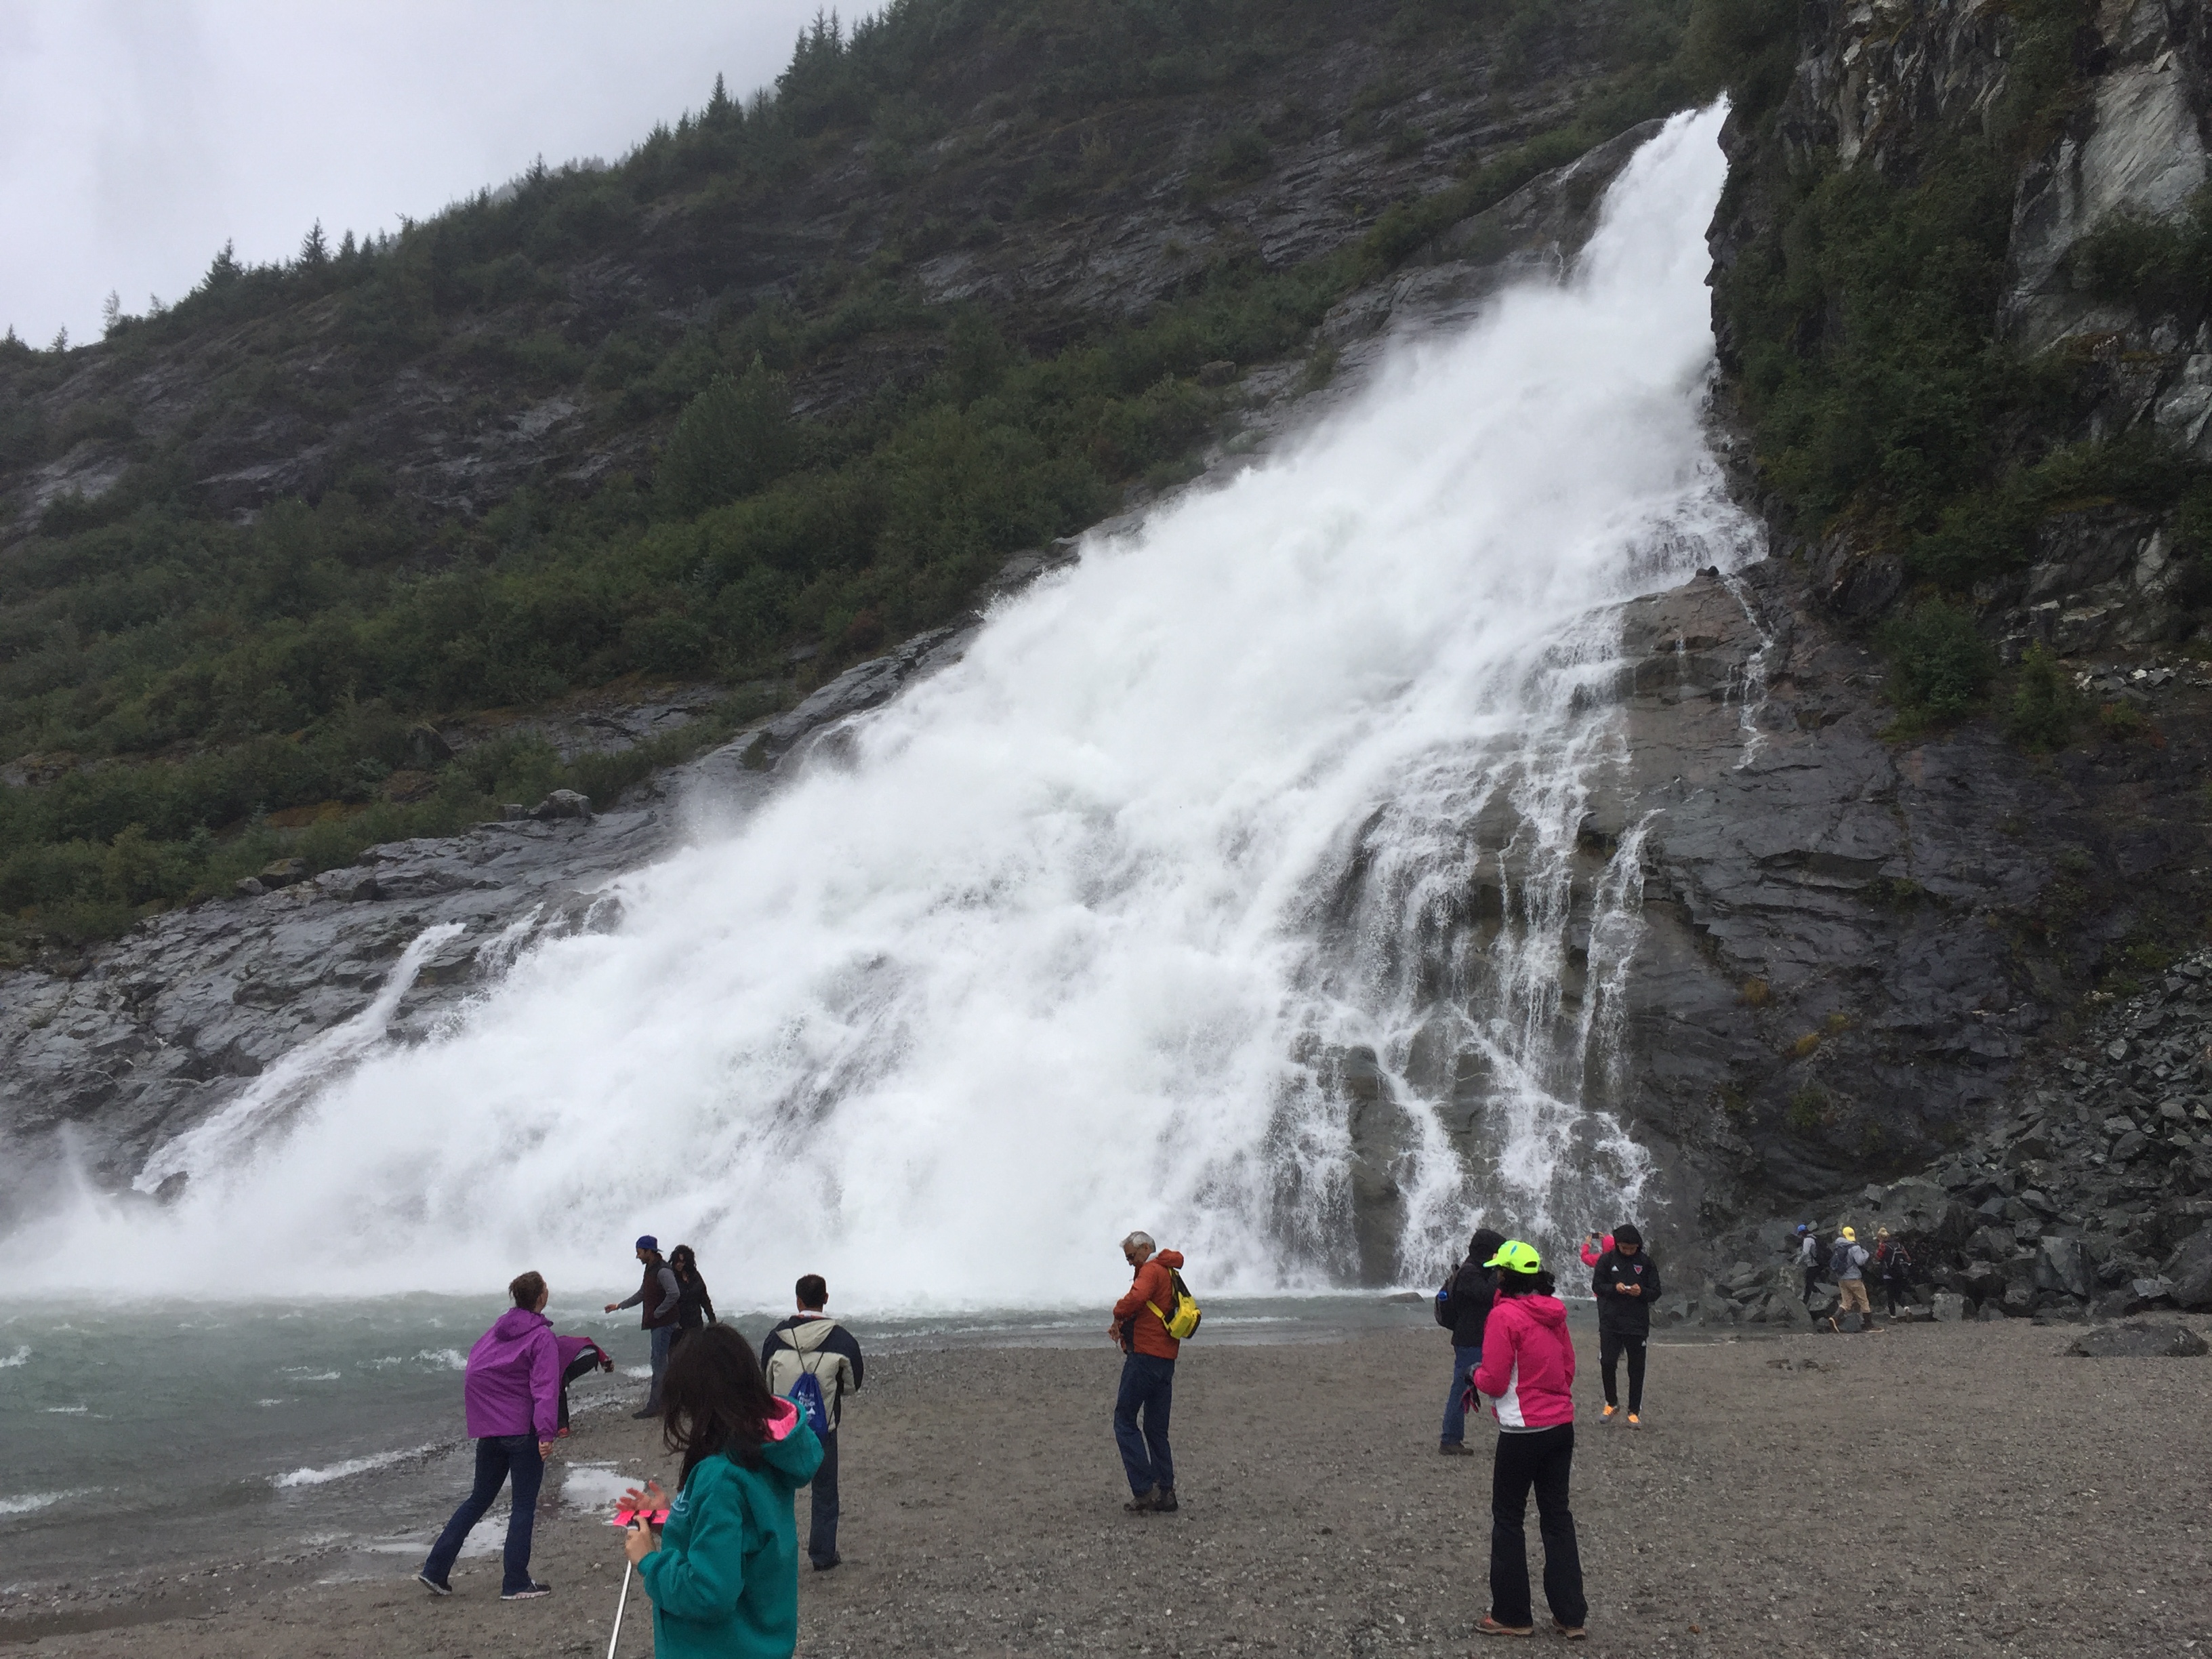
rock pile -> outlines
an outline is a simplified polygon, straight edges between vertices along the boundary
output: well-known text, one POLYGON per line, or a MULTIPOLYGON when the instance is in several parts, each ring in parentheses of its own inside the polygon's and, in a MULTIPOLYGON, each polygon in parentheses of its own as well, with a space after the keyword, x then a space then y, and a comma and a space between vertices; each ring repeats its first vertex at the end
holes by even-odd
MULTIPOLYGON (((2154 1309, 2212 1310, 2212 951, 2178 963, 2132 998, 2112 1004, 2052 1063, 2013 1115, 1929 1172, 1823 1202, 1812 1217, 1825 1243, 1842 1224, 1855 1224, 1863 1243, 1882 1224, 1907 1243, 1932 1318, 2126 1316, 2154 1309)), ((1721 1242, 1739 1261, 1698 1292, 1659 1304, 1661 1317, 1711 1324, 1799 1322, 1802 1279, 1781 1256, 1793 1247, 1793 1223, 1781 1218, 1721 1242)), ((1811 1315, 1826 1310, 1816 1296, 1811 1315)))

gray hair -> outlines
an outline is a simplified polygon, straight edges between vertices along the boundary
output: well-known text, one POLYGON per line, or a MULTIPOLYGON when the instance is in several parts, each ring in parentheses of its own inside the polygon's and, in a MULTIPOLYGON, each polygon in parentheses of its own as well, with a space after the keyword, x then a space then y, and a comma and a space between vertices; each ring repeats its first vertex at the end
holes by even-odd
POLYGON ((1150 1235, 1141 1231, 1130 1232, 1121 1242, 1121 1247, 1126 1251, 1133 1249, 1148 1250, 1155 1249, 1155 1242, 1150 1235))

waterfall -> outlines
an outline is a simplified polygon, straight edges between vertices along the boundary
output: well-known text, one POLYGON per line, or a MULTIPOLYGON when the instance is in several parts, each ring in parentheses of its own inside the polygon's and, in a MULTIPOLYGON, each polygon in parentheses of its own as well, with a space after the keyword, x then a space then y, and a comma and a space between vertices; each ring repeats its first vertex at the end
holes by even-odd
POLYGON ((1506 291, 1474 325, 1403 349, 1319 430, 1218 487, 1191 494, 996 611, 962 659, 856 723, 729 834, 623 879, 620 929, 538 944, 455 1026, 415 1047, 379 1045, 241 1137, 238 1124, 166 1147, 149 1169, 190 1173, 182 1200, 157 1212, 88 1203, 69 1217, 51 1269, 138 1287, 380 1291, 494 1280, 532 1266, 562 1283, 613 1283, 638 1232, 694 1243, 720 1297, 779 1303, 798 1272, 824 1272, 847 1309, 1093 1300, 1120 1268, 1115 1240, 1140 1225, 1188 1254, 1199 1284, 1258 1291, 1424 1273, 1477 1218, 1547 1239, 1635 1203, 1647 1162, 1614 1116, 1623 972, 1637 945, 1642 825, 1586 821, 1624 740, 1601 689, 1618 673, 1617 603, 1742 558, 1751 538, 1727 501, 1701 426, 1711 357, 1704 235, 1724 179, 1717 110, 1675 118, 1625 169, 1571 278, 1506 291))

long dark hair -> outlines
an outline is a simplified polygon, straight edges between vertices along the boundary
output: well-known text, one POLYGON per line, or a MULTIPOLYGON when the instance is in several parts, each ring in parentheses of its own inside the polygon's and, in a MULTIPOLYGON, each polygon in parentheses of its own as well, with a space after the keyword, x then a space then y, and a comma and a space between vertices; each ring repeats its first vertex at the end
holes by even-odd
POLYGON ((1500 1298, 1534 1294, 1550 1296, 1555 1293, 1555 1279, 1548 1271, 1540 1270, 1532 1273, 1524 1273, 1501 1268, 1497 1274, 1498 1282, 1496 1294, 1500 1298))
POLYGON ((697 1265, 692 1248, 687 1244, 679 1244, 669 1253, 667 1265, 681 1277, 697 1277, 697 1265))
POLYGON ((683 1454, 679 1488, 701 1461, 721 1453, 751 1468, 762 1466, 761 1448, 777 1404, 751 1348, 731 1324, 717 1324, 689 1333, 671 1355, 664 1377, 662 1421, 665 1449, 683 1454))

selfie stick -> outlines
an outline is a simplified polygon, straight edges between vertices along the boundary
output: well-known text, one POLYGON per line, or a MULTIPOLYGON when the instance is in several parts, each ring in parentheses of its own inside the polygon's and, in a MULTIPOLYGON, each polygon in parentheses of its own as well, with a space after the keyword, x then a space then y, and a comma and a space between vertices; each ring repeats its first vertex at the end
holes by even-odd
POLYGON ((613 1659, 626 1606, 628 1589, 632 1571, 632 1564, 626 1559, 624 1573, 616 1618, 607 1652, 609 1659, 613 1659))

